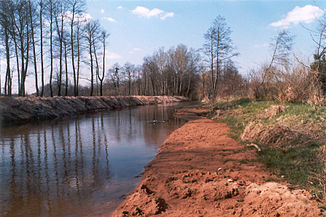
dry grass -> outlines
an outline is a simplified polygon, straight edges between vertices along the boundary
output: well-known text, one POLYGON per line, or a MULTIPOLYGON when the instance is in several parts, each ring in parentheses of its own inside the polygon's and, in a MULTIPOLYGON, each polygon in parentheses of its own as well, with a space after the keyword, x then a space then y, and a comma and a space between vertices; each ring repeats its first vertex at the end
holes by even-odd
POLYGON ((276 67, 270 67, 264 66, 260 69, 251 73, 250 83, 249 87, 249 96, 258 100, 275 100, 286 103, 290 102, 295 103, 308 103, 312 105, 324 105, 325 101, 324 97, 322 96, 321 85, 317 75, 318 73, 305 66, 302 64, 298 64, 290 68, 290 66, 286 69, 280 69, 276 67))
POLYGON ((247 99, 230 102, 218 102, 214 108, 222 111, 220 116, 216 118, 220 121, 227 122, 231 129, 230 133, 232 137, 244 143, 256 144, 262 149, 258 154, 259 161, 261 161, 277 175, 285 178, 289 183, 305 188, 316 195, 316 199, 326 202, 326 193, 326 147, 325 143, 326 139, 326 108, 322 106, 313 106, 308 104, 298 103, 282 103, 274 101, 253 101, 247 99))

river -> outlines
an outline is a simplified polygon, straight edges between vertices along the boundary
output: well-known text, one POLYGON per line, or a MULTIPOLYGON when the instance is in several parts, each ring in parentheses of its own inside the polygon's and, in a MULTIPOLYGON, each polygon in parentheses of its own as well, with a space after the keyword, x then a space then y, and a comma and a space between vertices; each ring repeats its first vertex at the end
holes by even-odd
POLYGON ((122 110, 103 112, 56 120, 0 128, 0 216, 109 216, 127 194, 135 188, 140 179, 144 166, 153 159, 160 146, 171 132, 186 122, 174 117, 173 112, 178 105, 152 105, 135 107, 122 110))

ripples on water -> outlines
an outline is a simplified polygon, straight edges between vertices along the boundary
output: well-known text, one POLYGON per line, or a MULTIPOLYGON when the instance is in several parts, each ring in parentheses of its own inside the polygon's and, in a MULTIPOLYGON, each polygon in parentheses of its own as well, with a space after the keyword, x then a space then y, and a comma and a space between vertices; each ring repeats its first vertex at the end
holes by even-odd
POLYGON ((108 215, 121 201, 126 194, 133 190, 139 180, 136 176, 141 174, 143 168, 155 155, 160 145, 172 131, 181 126, 185 121, 173 117, 173 112, 176 106, 168 106, 156 105, 137 107, 118 111, 104 112, 71 119, 8 127, 0 129, 0 216, 79 216, 108 215))

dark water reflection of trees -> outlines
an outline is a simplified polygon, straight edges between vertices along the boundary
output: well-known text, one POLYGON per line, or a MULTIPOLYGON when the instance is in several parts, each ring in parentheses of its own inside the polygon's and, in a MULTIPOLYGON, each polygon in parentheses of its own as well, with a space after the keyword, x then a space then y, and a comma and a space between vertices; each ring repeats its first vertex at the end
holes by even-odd
POLYGON ((129 192, 136 185, 137 181, 134 177, 140 173, 149 160, 153 158, 159 146, 172 131, 185 122, 173 117, 174 106, 145 106, 125 110, 99 113, 71 119, 8 127, 0 130, 0 216, 75 216, 86 215, 99 204, 107 204, 110 200, 111 210, 121 200, 123 195, 129 192))

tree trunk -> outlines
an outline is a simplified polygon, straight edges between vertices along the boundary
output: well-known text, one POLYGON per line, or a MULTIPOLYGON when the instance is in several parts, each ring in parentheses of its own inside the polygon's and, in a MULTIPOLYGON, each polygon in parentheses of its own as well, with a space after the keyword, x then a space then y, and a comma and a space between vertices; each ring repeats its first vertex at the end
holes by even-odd
POLYGON ((100 77, 99 72, 99 66, 97 54, 95 43, 95 41, 94 39, 92 43, 93 45, 93 49, 95 61, 96 67, 96 85, 97 83, 96 88, 97 86, 96 91, 96 95, 98 95, 98 85, 99 75, 100 77))
POLYGON ((65 61, 65 67, 66 79, 65 92, 65 96, 68 96, 68 66, 67 51, 67 46, 65 41, 64 45, 65 51, 65 57, 64 55, 65 61))
POLYGON ((32 39, 33 53, 34 66, 35 80, 36 95, 39 96, 38 79, 37 64, 36 51, 35 40, 34 33, 33 16, 32 11, 31 0, 29 0, 28 5, 29 3, 29 16, 30 20, 31 34, 32 39))
POLYGON ((106 35, 103 35, 103 58, 102 65, 103 63, 102 70, 102 76, 100 80, 100 96, 103 96, 103 82, 105 74, 105 60, 106 44, 106 35))
POLYGON ((81 57, 80 50, 80 26, 78 23, 77 30, 77 70, 76 75, 77 73, 76 78, 76 94, 74 95, 78 96, 79 94, 79 82, 80 66, 80 55, 81 57))
POLYGON ((59 77, 57 83, 58 81, 58 90, 57 95, 60 96, 61 96, 62 77, 63 65, 62 66, 63 53, 63 19, 63 15, 61 15, 61 26, 59 27, 58 19, 56 16, 55 19, 57 30, 57 32, 59 40, 59 77))
POLYGON ((12 91, 11 84, 11 80, 10 63, 10 54, 9 39, 9 35, 8 30, 9 29, 5 28, 5 41, 6 55, 7 67, 6 71, 5 86, 5 94, 11 96, 11 89, 12 91))
POLYGON ((73 73, 74 85, 74 95, 77 96, 77 89, 76 91, 77 85, 76 71, 75 67, 74 44, 74 26, 75 10, 75 5, 74 3, 72 13, 71 26, 70 24, 71 30, 70 38, 71 48, 71 57, 73 73))
POLYGON ((40 0, 40 15, 39 13, 40 19, 40 41, 41 57, 41 79, 42 83, 41 94, 42 98, 44 95, 44 85, 45 87, 44 80, 44 68, 43 51, 43 22, 42 18, 43 14, 43 4, 42 0, 40 0))
POLYGON ((52 98, 53 96, 52 79, 53 77, 53 41, 52 43, 53 39, 53 4, 52 0, 50 0, 50 5, 51 3, 50 8, 50 83, 49 81, 50 87, 50 94, 52 98))
POLYGON ((92 47, 92 41, 91 37, 89 43, 89 47, 90 63, 91 77, 90 81, 91 79, 91 83, 90 96, 93 96, 93 84, 94 80, 93 71, 93 62, 92 47))

